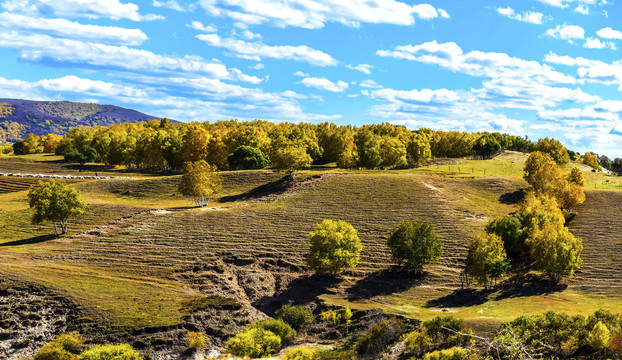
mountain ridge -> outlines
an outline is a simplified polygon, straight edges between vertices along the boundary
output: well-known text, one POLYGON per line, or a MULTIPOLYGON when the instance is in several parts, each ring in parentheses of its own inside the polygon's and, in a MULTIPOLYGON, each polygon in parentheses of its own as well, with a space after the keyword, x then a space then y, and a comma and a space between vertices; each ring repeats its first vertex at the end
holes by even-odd
POLYGON ((135 110, 112 105, 101 105, 93 103, 85 103, 66 101, 41 101, 20 99, 0 98, 0 143, 17 141, 24 138, 27 134, 32 133, 36 135, 45 135, 49 133, 63 134, 73 127, 83 127, 106 126, 124 122, 142 122, 162 118, 142 113, 135 110))

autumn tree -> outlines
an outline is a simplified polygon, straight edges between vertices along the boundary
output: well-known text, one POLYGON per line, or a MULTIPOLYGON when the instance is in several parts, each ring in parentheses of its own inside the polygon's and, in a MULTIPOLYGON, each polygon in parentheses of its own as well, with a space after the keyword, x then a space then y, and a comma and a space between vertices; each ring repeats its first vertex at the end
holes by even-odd
POLYGON ((64 181, 51 179, 47 181, 40 181, 28 191, 28 197, 30 208, 34 209, 33 220, 34 223, 40 223, 44 221, 52 221, 54 225, 56 235, 59 235, 58 225, 60 222, 62 235, 67 233, 67 220, 71 217, 83 214, 86 208, 86 204, 82 199, 79 191, 67 185, 64 181))
POLYGON ((43 151, 45 153, 54 153, 62 138, 62 136, 60 135, 55 134, 51 133, 53 134, 49 134, 43 138, 42 137, 43 151))
POLYGON ((492 288, 492 281, 502 276, 506 272, 509 267, 503 243, 500 237, 494 234, 476 234, 469 242, 468 246, 467 263, 467 273, 472 277, 480 284, 484 285, 488 288, 492 288))
POLYGON ((600 170, 602 169, 599 163, 597 156, 592 153, 588 152, 586 152, 583 157, 582 162, 582 163, 591 167, 596 170, 600 170))
POLYGON ((407 164, 406 154, 407 156, 406 148, 402 142, 399 139, 391 137, 382 137, 379 142, 379 154, 381 159, 380 166, 384 168, 389 168, 403 166, 407 164))
POLYGON ((608 347, 611 335, 610 331, 607 327, 602 321, 598 321, 591 331, 589 332, 587 340, 588 344, 593 348, 598 351, 602 351, 608 347))
POLYGON ((393 230, 388 240, 387 244, 391 250, 392 258, 393 262, 408 270, 416 272, 421 272, 423 266, 436 261, 441 257, 443 246, 432 224, 426 221, 415 221, 405 220, 393 230))
POLYGON ((375 134, 370 130, 366 128, 362 128, 355 136, 355 142, 358 155, 358 166, 370 169, 376 168, 381 165, 382 159, 380 155, 379 136, 375 134))
POLYGON ((362 245, 355 229, 349 223, 342 221, 324 220, 316 226, 315 230, 309 234, 310 247, 309 251, 305 257, 305 261, 308 266, 317 273, 324 274, 334 274, 350 268, 355 268, 359 261, 362 245))
POLYGON ((312 158, 306 151, 304 148, 291 145, 276 150, 271 159, 274 166, 279 170, 287 172, 291 175, 292 180, 296 179, 297 171, 310 166, 312 162, 312 158))
POLYGON ((181 155, 184 162, 195 162, 206 159, 209 140, 210 142, 211 137, 208 131, 202 127, 195 125, 188 129, 183 137, 183 144, 181 150, 181 155))
POLYGON ((407 147, 407 155, 408 159, 414 164, 419 165, 423 164, 429 161, 431 157, 431 153, 430 138, 423 132, 419 133, 417 132, 413 134, 407 147))
POLYGON ((204 160, 200 160, 196 162, 188 162, 185 167, 183 176, 179 185, 179 191, 186 196, 193 196, 195 202, 198 208, 199 207, 207 206, 213 194, 219 191, 222 186, 222 179, 219 172, 215 166, 209 164, 204 160))
POLYGON ((535 146, 536 150, 543 153, 547 154, 559 165, 564 166, 568 164, 570 160, 570 157, 566 148, 558 140, 546 138, 543 138, 538 141, 535 146))
POLYGON ((583 248, 581 239, 574 236, 563 224, 547 222, 542 225, 534 227, 530 230, 527 242, 530 249, 531 258, 535 261, 536 268, 558 281, 562 276, 567 276, 572 277, 575 271, 579 269, 582 262, 580 256, 583 248))
POLYGON ((573 166, 569 175, 568 180, 571 184, 572 183, 576 184, 581 187, 585 185, 585 179, 583 173, 578 166, 573 166))

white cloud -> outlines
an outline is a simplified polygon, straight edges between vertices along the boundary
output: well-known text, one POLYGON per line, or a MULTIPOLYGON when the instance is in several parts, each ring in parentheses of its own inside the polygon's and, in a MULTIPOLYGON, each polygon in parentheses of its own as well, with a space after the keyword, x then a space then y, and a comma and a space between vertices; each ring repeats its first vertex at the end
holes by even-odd
POLYGON ((622 63, 621 59, 610 64, 597 60, 591 60, 580 57, 574 58, 567 56, 560 56, 551 52, 545 57, 545 61, 549 63, 577 67, 576 77, 579 82, 583 83, 587 82, 592 83, 599 83, 607 85, 617 85, 619 91, 622 91, 622 63))
POLYGON ((449 19, 450 17, 450 16, 447 11, 446 11, 443 9, 437 9, 440 16, 444 18, 449 19))
POLYGON ((359 86, 365 88, 382 88, 382 86, 378 84, 373 80, 369 79, 370 80, 365 80, 360 83, 359 86))
POLYGON ((198 56, 187 55, 183 57, 160 55, 149 51, 130 48, 123 46, 115 46, 65 39, 59 39, 44 35, 26 34, 12 31, 6 32, 0 31, 0 47, 12 48, 19 50, 20 58, 27 61, 34 61, 51 60, 63 64, 86 65, 107 68, 116 68, 125 70, 152 73, 172 72, 177 73, 184 73, 188 75, 201 74, 221 79, 239 80, 259 84, 262 79, 246 75, 237 69, 229 69, 221 63, 206 60, 198 56))
POLYGON ((599 49, 608 48, 612 50, 616 50, 616 46, 613 42, 605 41, 601 41, 600 39, 596 38, 587 38, 585 43, 584 46, 586 48, 590 48, 599 49))
POLYGON ((537 0, 548 5, 556 7, 564 8, 568 6, 568 5, 565 4, 565 0, 537 0))
POLYGON ((216 26, 212 25, 207 25, 207 26, 202 23, 198 21, 192 21, 190 25, 189 23, 187 26, 193 29, 209 33, 217 32, 218 30, 216 26))
POLYGON ((301 61, 305 61, 311 64, 319 66, 332 66, 338 63, 336 59, 321 51, 313 49, 307 46, 271 46, 255 42, 247 42, 240 40, 229 38, 222 38, 216 34, 201 34, 196 37, 211 46, 224 48, 239 57, 251 60, 260 61, 262 57, 278 59, 283 59, 301 61))
POLYGON ((618 40, 622 39, 622 32, 613 29, 609 27, 606 27, 596 32, 599 37, 606 39, 618 39, 618 40))
POLYGON ((325 78, 306 77, 302 79, 300 83, 307 87, 316 89, 321 90, 333 92, 343 92, 348 89, 349 85, 346 82, 342 81, 333 82, 325 78))
POLYGON ((1 4, 3 8, 11 12, 32 15, 39 15, 74 18, 77 17, 84 17, 93 19, 102 17, 109 18, 114 20, 125 19, 136 21, 148 21, 165 19, 162 16, 150 14, 146 15, 139 14, 137 5, 132 3, 123 4, 118 0, 9 0, 1 4))
POLYGON ((575 25, 559 25, 554 29, 548 29, 545 34, 548 36, 558 39, 567 40, 572 43, 574 39, 583 39, 585 36, 585 32, 583 28, 579 26, 575 25))
POLYGON ((454 72, 460 72, 473 76, 489 78, 524 78, 541 83, 575 83, 574 78, 554 70, 549 66, 541 64, 535 61, 529 61, 518 58, 512 57, 504 53, 474 51, 464 54, 461 48, 453 42, 440 44, 434 41, 416 45, 397 46, 394 50, 380 50, 376 52, 379 56, 410 60, 424 63, 437 65, 454 72))
POLYGON ((538 12, 528 11, 521 14, 516 13, 515 10, 509 7, 503 8, 497 8, 497 12, 502 15, 511 19, 534 24, 542 24, 543 14, 538 12))
POLYGON ((246 30, 242 32, 242 37, 243 37, 248 40, 262 39, 260 38, 262 38, 261 34, 250 32, 252 31, 246 30))
POLYGON ((108 26, 90 25, 86 25, 64 19, 34 18, 27 16, 5 12, 0 15, 1 20, 0 26, 9 29, 17 29, 33 31, 40 31, 50 35, 55 35, 77 39, 119 44, 124 45, 141 45, 144 41, 148 39, 147 35, 139 29, 130 29, 108 26))
POLYGON ((294 74, 295 76, 304 77, 309 77, 310 75, 306 73, 300 71, 296 71, 294 74))
POLYGON ((580 4, 582 5, 577 6, 574 11, 581 14, 585 15, 589 15, 590 11, 590 8, 586 5, 584 4, 580 4))
POLYGON ((372 74, 371 73, 371 69, 375 67, 373 65, 365 64, 360 64, 356 66, 350 65, 346 65, 347 68, 359 71, 368 75, 372 74))
POLYGON ((153 0, 153 3, 152 3, 154 7, 164 7, 173 10, 181 12, 183 12, 187 9, 185 9, 175 0, 167 0, 163 1, 153 0))
POLYGON ((440 16, 446 18, 450 17, 446 11, 435 8, 428 4, 422 4, 411 6, 405 3, 394 0, 368 0, 363 2, 358 0, 275 0, 259 4, 254 0, 199 0, 200 5, 211 15, 231 18, 239 22, 252 25, 269 24, 279 27, 292 26, 313 29, 320 28, 329 22, 336 22, 353 27, 357 27, 362 23, 409 25, 415 24, 415 18, 430 19, 440 16))
POLYGON ((257 64, 253 66, 250 67, 254 69, 256 70, 260 70, 264 68, 264 64, 260 63, 257 64))

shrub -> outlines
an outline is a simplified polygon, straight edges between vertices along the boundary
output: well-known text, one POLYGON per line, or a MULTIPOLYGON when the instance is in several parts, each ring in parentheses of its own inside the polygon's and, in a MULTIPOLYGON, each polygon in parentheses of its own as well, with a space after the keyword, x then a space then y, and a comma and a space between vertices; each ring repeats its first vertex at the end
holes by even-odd
POLYGON ((394 319, 390 319, 373 324, 365 333, 358 338, 355 344, 355 350, 359 355, 364 356, 376 355, 384 351, 387 347, 390 344, 395 340, 403 333, 404 327, 403 323, 394 319))
POLYGON ((84 339, 76 332, 72 332, 59 335, 52 341, 42 346, 34 356, 34 360, 66 360, 74 358, 76 354, 80 351, 80 348, 84 341, 84 339))
POLYGON ((97 345, 85 351, 78 355, 77 360, 143 360, 143 357, 132 347, 128 344, 117 344, 115 345, 97 345))
POLYGON ((285 305, 275 312, 275 317, 284 321, 291 326, 294 330, 298 331, 305 325, 314 323, 315 319, 310 309, 302 305, 295 306, 285 305))
POLYGON ((254 168, 262 168, 270 164, 270 159, 259 149, 248 146, 240 146, 231 154, 227 158, 230 165, 233 168, 249 169, 254 168))
POLYGON ((310 248, 308 253, 305 258, 306 264, 317 273, 324 274, 337 273, 349 268, 354 268, 358 263, 362 246, 356 230, 349 223, 342 221, 324 220, 316 226, 315 230, 309 234, 310 248))
POLYGON ((460 347, 453 347, 449 349, 439 350, 426 354, 423 359, 426 360, 463 360, 467 358, 469 354, 468 350, 460 347))
POLYGON ((343 323, 350 323, 352 315, 351 309, 346 305, 345 307, 339 310, 330 310, 320 313, 320 319, 325 322, 331 322, 334 326, 339 325, 343 323))
POLYGON ((403 336, 403 339, 405 347, 408 351, 419 357, 429 349, 432 345, 432 341, 430 337, 424 332, 417 331, 413 331, 403 336))
POLYGON ((287 351, 285 355, 283 356, 283 360, 317 360, 317 350, 303 346, 301 347, 293 348, 287 351))
POLYGON ((190 349, 197 350, 202 347, 205 346, 205 336, 203 333, 197 332, 188 331, 186 334, 186 340, 187 344, 190 349))
POLYGON ((590 332, 588 336, 587 341, 590 346, 596 350, 601 350, 607 348, 611 335, 609 330, 606 325, 599 321, 593 328, 590 332))
POLYGON ((454 332, 445 329, 445 328, 454 330, 455 332, 459 332, 463 330, 465 326, 464 320, 456 318, 452 316, 438 316, 434 318, 424 322, 423 327, 428 335, 437 343, 443 343, 447 342, 450 337, 456 336, 454 332))
POLYGON ((266 320, 261 320, 250 326, 249 328, 260 328, 272 332, 281 338, 282 343, 288 343, 292 341, 296 336, 296 332, 289 324, 284 321, 280 319, 264 319, 266 320))
POLYGON ((254 328, 249 328, 227 340, 226 345, 227 351, 235 355, 245 357, 260 357, 272 355, 281 349, 281 338, 273 332, 256 327, 254 328))
POLYGON ((416 221, 404 220, 400 225, 393 230, 387 243, 391 251, 392 261, 408 270, 420 272, 424 265, 434 262, 439 259, 442 254, 443 245, 438 236, 432 224, 426 221, 416 221))

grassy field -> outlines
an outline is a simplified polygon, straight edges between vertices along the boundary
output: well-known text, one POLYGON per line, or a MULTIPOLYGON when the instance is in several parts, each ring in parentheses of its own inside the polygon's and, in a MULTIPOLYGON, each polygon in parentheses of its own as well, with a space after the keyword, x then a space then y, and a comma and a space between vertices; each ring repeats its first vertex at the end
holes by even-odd
MULTIPOLYGON (((70 235, 53 239, 51 224, 32 225, 25 197, 30 180, 25 179, 0 195, 0 272, 61 290, 80 304, 95 322, 120 329, 175 325, 188 311, 182 304, 193 298, 217 294, 260 307, 275 301, 307 302, 318 296, 328 304, 349 305, 357 309, 380 308, 390 313, 423 319, 450 312, 481 326, 507 320, 521 314, 534 314, 549 310, 586 314, 600 308, 622 311, 622 234, 616 221, 622 206, 622 190, 588 190, 586 201, 569 227, 584 241, 583 267, 576 277, 554 285, 533 274, 522 275, 522 281, 508 282, 491 294, 476 289, 460 291, 459 273, 463 270, 467 242, 474 233, 482 231, 488 220, 516 210, 516 194, 527 184, 521 179, 524 154, 506 153, 490 161, 462 160, 447 164, 397 171, 347 171, 328 168, 303 172, 293 186, 282 180, 284 175, 269 170, 223 172, 224 188, 205 210, 194 209, 191 200, 177 193, 178 176, 132 174, 132 178, 74 182, 89 204, 88 213, 69 222, 70 235), (308 274, 302 265, 309 233, 321 219, 347 220, 357 229, 364 246, 359 266, 326 285, 308 274), (391 230, 405 218, 432 221, 444 244, 444 256, 420 278, 397 272, 392 266, 386 240, 391 230)), ((0 169, 43 169, 39 172, 72 171, 56 160, 41 157, 0 158, 0 169)), ((617 184, 619 179, 586 172, 592 184, 617 184)))

